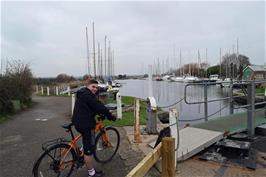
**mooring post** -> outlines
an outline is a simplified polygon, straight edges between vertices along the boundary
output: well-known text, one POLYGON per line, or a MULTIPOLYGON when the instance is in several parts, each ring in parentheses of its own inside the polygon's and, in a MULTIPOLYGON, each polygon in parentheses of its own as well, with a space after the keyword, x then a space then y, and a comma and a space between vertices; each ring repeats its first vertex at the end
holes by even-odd
POLYGON ((230 106, 230 114, 234 114, 233 101, 233 82, 231 79, 230 86, 229 96, 230 98, 230 104, 229 102, 230 106))
POLYGON ((50 94, 50 90, 48 85, 47 87, 47 96, 51 95, 50 94))
POLYGON ((119 92, 116 94, 117 108, 117 117, 118 119, 122 119, 122 105, 121 96, 119 92))
POLYGON ((44 90, 42 85, 41 87, 41 92, 42 96, 44 94, 44 90))
POLYGON ((170 109, 169 114, 169 123, 170 127, 171 137, 175 138, 175 163, 176 161, 175 166, 176 170, 177 168, 177 161, 176 159, 177 155, 177 151, 179 147, 179 135, 178 118, 178 114, 177 109, 170 109))
POLYGON ((162 163, 161 161, 162 166, 162 170, 161 177, 175 177, 175 156, 175 142, 174 138, 168 137, 166 137, 162 139, 162 163))
POLYGON ((148 134, 155 134, 159 133, 157 131, 157 105, 154 97, 148 97, 147 102, 147 120, 148 118, 147 123, 146 130, 148 134))
POLYGON ((58 86, 55 87, 56 91, 56 95, 58 96, 59 92, 58 86))
POLYGON ((247 123, 248 135, 251 137, 253 137, 255 133, 255 121, 254 117, 255 107, 255 83, 254 81, 250 81, 250 84, 247 85, 247 89, 248 93, 247 103, 249 106, 247 112, 248 117, 247 118, 247 123))
POLYGON ((207 92, 207 88, 208 86, 206 82, 204 85, 204 111, 205 121, 208 121, 208 101, 207 92))
POLYGON ((140 122, 139 124, 140 118, 140 108, 139 99, 137 98, 135 98, 134 103, 134 122, 135 120, 134 127, 134 142, 139 143, 141 142, 140 131, 140 122))
POLYGON ((76 94, 74 93, 73 92, 72 97, 71 101, 72 99, 71 104, 72 102, 71 110, 72 116, 73 114, 74 109, 76 98, 76 94))

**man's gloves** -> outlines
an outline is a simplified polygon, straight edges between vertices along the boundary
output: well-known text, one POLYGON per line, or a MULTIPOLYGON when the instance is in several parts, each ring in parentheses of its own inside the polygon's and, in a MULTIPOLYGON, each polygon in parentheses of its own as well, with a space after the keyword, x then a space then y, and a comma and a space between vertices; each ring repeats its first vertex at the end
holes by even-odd
POLYGON ((112 121, 116 121, 117 118, 113 115, 111 113, 111 116, 107 118, 108 120, 112 121))

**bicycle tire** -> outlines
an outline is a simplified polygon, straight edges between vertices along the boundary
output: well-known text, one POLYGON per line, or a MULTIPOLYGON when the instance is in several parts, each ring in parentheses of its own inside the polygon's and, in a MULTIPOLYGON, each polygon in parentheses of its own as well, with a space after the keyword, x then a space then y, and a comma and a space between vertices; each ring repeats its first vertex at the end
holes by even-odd
POLYGON ((68 151, 71 147, 67 144, 57 144, 52 146, 48 149, 48 150, 41 154, 41 155, 34 165, 33 168, 33 173, 34 177, 50 177, 54 176, 59 177, 69 177, 71 174, 74 168, 76 160, 76 154, 74 150, 75 149, 72 149, 68 152, 67 157, 68 155, 70 156, 68 160, 73 161, 73 162, 70 167, 69 171, 67 170, 65 175, 63 174, 62 176, 61 173, 66 169, 65 167, 62 171, 58 168, 60 168, 58 164, 59 163, 61 162, 61 152, 65 152, 62 150, 66 150, 68 151), (43 164, 46 170, 44 172, 43 169, 40 167, 42 167, 43 164), (57 153, 58 151, 60 155, 58 156, 57 157, 58 153, 57 153), (48 161, 46 163, 45 159, 46 161, 48 157, 48 161), (49 160, 50 158, 50 162, 49 160), (49 173, 48 171, 49 169, 49 173))
POLYGON ((104 131, 106 132, 102 131, 96 136, 95 141, 95 150, 94 157, 97 162, 102 163, 106 163, 112 160, 112 159, 117 152, 119 147, 120 141, 120 136, 118 130, 112 127, 108 127, 104 129, 106 130, 104 131), (106 133, 108 135, 109 141, 107 144, 102 142, 103 137, 102 136, 106 133), (112 146, 110 147, 109 145, 111 144, 112 146), (109 155, 108 152, 111 152, 109 155), (100 149, 99 147, 100 145, 100 149))

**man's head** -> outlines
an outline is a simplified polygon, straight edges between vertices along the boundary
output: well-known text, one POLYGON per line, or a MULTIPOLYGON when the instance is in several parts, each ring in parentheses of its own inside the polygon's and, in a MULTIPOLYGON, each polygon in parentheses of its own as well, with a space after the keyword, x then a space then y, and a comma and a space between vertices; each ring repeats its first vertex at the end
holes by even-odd
POLYGON ((93 80, 88 80, 87 83, 87 87, 92 93, 96 94, 98 87, 98 81, 91 79, 93 80))

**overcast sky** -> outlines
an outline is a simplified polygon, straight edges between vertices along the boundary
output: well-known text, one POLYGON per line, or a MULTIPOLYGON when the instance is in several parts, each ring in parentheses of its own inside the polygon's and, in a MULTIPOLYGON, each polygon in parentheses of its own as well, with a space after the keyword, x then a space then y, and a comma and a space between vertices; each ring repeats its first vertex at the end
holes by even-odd
POLYGON ((219 63, 219 48, 222 48, 222 53, 236 51, 237 37, 239 41, 239 53, 249 56, 252 64, 264 64, 265 60, 265 1, 255 2, 181 2, 177 1, 173 2, 73 2, 48 2, 1 2, 1 58, 4 66, 7 59, 20 59, 26 63, 30 63, 34 76, 41 77, 56 76, 60 73, 65 73, 76 76, 84 75, 87 71, 86 36, 84 27, 88 26, 90 51, 92 51, 92 22, 95 23, 96 43, 100 42, 103 48, 105 34, 111 42, 111 46, 114 51, 115 65, 115 74, 135 74, 146 71, 149 65, 159 58, 161 61, 169 58, 171 66, 176 67, 179 60, 179 50, 182 49, 182 63, 197 62, 197 51, 200 50, 202 60, 206 60, 206 47, 208 51, 207 61, 212 65, 219 63))

